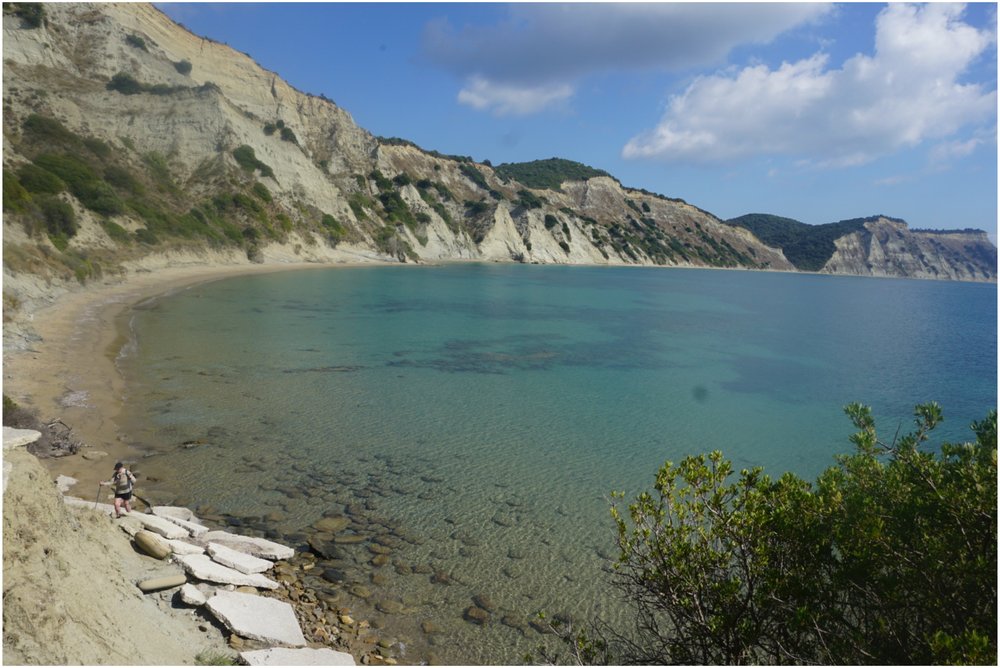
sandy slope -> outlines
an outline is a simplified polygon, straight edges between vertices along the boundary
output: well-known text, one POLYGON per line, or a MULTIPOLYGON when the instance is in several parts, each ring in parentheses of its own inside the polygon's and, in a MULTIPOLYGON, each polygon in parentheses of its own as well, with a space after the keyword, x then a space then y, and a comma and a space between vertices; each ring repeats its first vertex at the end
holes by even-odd
POLYGON ((5 459, 15 465, 4 496, 3 515, 3 664, 43 664, 166 665, 193 664, 199 651, 227 652, 222 633, 186 607, 172 608, 169 593, 143 595, 135 585, 135 581, 177 571, 176 567, 139 554, 132 549, 128 539, 111 518, 94 511, 70 511, 64 504, 47 471, 33 455, 22 450, 5 453, 5 459))

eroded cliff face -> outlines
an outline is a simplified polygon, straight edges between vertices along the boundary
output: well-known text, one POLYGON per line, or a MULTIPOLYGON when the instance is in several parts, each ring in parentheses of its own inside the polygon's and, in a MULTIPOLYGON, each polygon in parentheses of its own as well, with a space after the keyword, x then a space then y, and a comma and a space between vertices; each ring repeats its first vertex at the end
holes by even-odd
MULTIPOLYGON (((4 207, 5 295, 9 307, 24 297, 25 275, 65 285, 183 258, 185 262, 341 261, 375 259, 405 261, 471 260, 590 264, 626 264, 795 270, 779 250, 766 246, 747 230, 725 225, 714 216, 683 201, 625 187, 609 176, 564 182, 557 190, 529 188, 469 159, 422 150, 409 142, 375 138, 328 98, 302 93, 232 48, 192 34, 146 4, 44 4, 45 22, 32 28, 7 11, 4 15, 4 183, 48 155, 80 157, 115 202, 101 211, 71 186, 53 195, 24 194, 17 209, 4 207), (55 235, 42 224, 41 198, 55 198, 72 208, 76 221, 71 233, 55 235), (61 143, 30 129, 31 119, 52 119, 72 136, 61 143)), ((924 240, 922 265, 905 258, 921 256, 879 232, 877 244, 848 238, 824 271, 868 274, 946 277, 981 280, 985 274, 964 267, 952 239, 924 240), (950 264, 932 258, 944 248, 957 256, 950 264)))
POLYGON ((984 232, 926 232, 909 230, 906 224, 881 218, 864 224, 864 230, 843 236, 835 241, 836 251, 823 268, 822 273, 883 277, 897 277, 975 281, 996 281, 997 251, 984 232))
MULTIPOLYGON (((792 269, 783 255, 687 203, 625 188, 610 177, 565 183, 560 191, 534 190, 499 177, 488 165, 430 152, 404 142, 383 142, 355 124, 348 113, 326 98, 304 94, 234 49, 191 34, 148 4, 46 4, 46 22, 31 29, 10 13, 4 14, 4 166, 12 174, 45 151, 24 129, 32 114, 55 119, 82 141, 100 140, 114 152, 111 158, 89 157, 95 172, 123 166, 139 174, 148 173, 152 155, 168 185, 155 184, 158 210, 213 219, 223 244, 238 245, 251 259, 267 261, 279 248, 304 260, 328 261, 345 253, 406 261, 457 259, 553 263, 644 264, 792 269), (268 205, 238 206, 259 185, 267 190, 268 205), (238 162, 236 151, 250 147, 258 168, 238 162), (135 89, 108 86, 116 76, 135 89)), ((73 197, 72 188, 57 196, 74 207, 80 229, 66 241, 68 249, 107 269, 127 267, 147 255, 197 251, 198 235, 174 239, 169 225, 156 228, 149 219, 147 202, 135 202, 134 193, 117 192, 126 204, 114 213, 97 213, 73 197), (108 228, 122 228, 125 234, 108 234, 108 228)), ((21 255, 37 254, 32 245, 55 252, 45 235, 29 229, 27 234, 11 233, 21 255)), ((34 262, 58 274, 58 261, 34 262)), ((22 261, 7 269, 14 275, 32 263, 22 261)), ((11 214, 4 223, 16 226, 18 216, 11 214)))

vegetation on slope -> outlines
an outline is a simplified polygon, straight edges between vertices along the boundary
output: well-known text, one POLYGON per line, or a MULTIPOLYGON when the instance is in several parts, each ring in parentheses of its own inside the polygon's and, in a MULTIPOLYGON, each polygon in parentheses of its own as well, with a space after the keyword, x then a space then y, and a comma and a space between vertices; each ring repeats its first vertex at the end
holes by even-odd
POLYGON ((292 216, 297 218, 304 234, 316 231, 334 245, 348 234, 343 226, 324 217, 322 211, 287 211, 253 175, 257 170, 265 177, 274 175, 268 166, 257 160, 251 147, 241 146, 230 153, 241 169, 227 166, 223 153, 202 165, 191 179, 201 184, 213 183, 212 194, 193 199, 172 172, 168 160, 158 152, 141 152, 130 139, 122 138, 119 145, 71 132, 56 119, 33 113, 23 121, 20 135, 11 138, 18 152, 30 161, 4 173, 3 211, 21 224, 30 237, 43 242, 33 246, 4 244, 4 259, 13 270, 56 271, 83 280, 100 275, 127 256, 142 254, 151 247, 190 243, 200 246, 241 248, 251 260, 258 258, 260 244, 269 240, 282 241, 293 226, 292 216), (79 230, 79 214, 74 201, 96 218, 118 250, 73 248, 70 243, 79 230))
POLYGON ((832 256, 836 249, 834 241, 842 236, 861 230, 865 222, 877 219, 871 218, 846 220, 822 225, 809 225, 796 220, 767 214, 748 214, 725 221, 728 224, 748 229, 764 243, 769 246, 781 249, 787 258, 796 268, 806 271, 819 271, 832 256))
POLYGON ((562 183, 566 181, 578 181, 600 176, 612 176, 605 171, 593 168, 578 162, 559 158, 546 159, 520 163, 503 163, 494 168, 495 172, 503 178, 517 181, 526 186, 538 189, 547 189, 559 191, 562 183))

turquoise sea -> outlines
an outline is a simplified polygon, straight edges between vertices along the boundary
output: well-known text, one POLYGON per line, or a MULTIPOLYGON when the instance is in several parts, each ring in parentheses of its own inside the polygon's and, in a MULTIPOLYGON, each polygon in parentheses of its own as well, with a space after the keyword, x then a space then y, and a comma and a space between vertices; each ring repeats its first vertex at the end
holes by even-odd
POLYGON ((811 479, 850 448, 851 425, 841 408, 853 400, 872 405, 883 437, 910 428, 914 403, 937 400, 946 417, 933 442, 969 439, 968 425, 997 404, 997 285, 732 271, 468 264, 427 267, 340 268, 250 276, 209 283, 139 305, 130 314, 131 341, 119 357, 129 394, 122 422, 130 441, 145 455, 137 465, 150 479, 145 488, 301 545, 321 516, 344 513, 366 541, 340 547, 329 565, 344 584, 316 580, 398 644, 406 663, 518 663, 543 640, 526 622, 537 612, 622 622, 628 612, 610 589, 609 560, 615 556, 608 493, 649 490, 661 463, 718 448, 740 468, 760 465, 775 476, 788 469, 811 479), (493 618, 485 627, 462 620, 476 595, 492 600, 493 618), (386 566, 372 566, 372 537, 389 550, 386 566), (423 633, 425 620, 442 633, 423 633))

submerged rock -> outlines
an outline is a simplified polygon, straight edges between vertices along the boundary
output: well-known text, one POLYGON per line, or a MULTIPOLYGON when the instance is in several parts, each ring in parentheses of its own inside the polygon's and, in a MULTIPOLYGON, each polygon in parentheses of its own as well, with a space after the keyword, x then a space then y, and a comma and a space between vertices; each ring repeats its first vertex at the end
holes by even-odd
POLYGON ((465 620, 478 625, 484 625, 490 621, 491 616, 489 612, 477 606, 469 606, 465 611, 463 615, 465 620))

